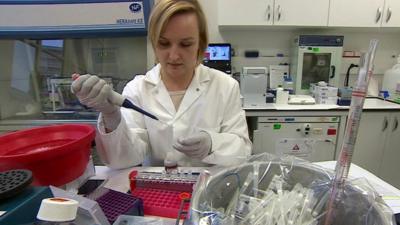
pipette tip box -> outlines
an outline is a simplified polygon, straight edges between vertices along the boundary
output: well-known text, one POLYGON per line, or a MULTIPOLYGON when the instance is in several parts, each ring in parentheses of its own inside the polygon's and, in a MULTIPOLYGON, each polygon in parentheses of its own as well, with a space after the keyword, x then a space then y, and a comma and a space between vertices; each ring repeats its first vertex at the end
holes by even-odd
MULTIPOLYGON (((146 175, 141 174, 137 171, 132 171, 129 176, 130 182, 131 194, 136 197, 143 199, 144 213, 146 215, 151 215, 172 218, 178 218, 180 212, 179 211, 182 201, 180 194, 184 192, 191 194, 193 190, 193 187, 197 180, 197 176, 193 176, 190 178, 175 174, 174 179, 167 174, 161 173, 150 173, 146 175)), ((189 209, 190 201, 184 202, 183 211, 187 211, 189 209)))

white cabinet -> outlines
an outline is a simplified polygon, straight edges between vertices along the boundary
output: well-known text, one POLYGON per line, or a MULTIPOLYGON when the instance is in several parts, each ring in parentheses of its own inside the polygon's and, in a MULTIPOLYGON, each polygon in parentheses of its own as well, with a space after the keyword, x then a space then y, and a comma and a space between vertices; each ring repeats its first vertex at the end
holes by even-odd
POLYGON ((368 170, 394 186, 400 189, 400 176, 398 171, 400 171, 400 165, 399 161, 400 157, 400 112, 364 112, 362 116, 357 138, 352 162, 368 170))
POLYGON ((296 0, 253 0, 249 1, 237 0, 218 0, 218 24, 221 26, 251 26, 268 25, 291 26, 327 26, 329 5, 329 0, 304 0, 300 1, 296 0))
POLYGON ((340 117, 336 116, 268 116, 258 117, 257 130, 254 130, 253 137, 253 147, 252 154, 258 154, 266 152, 280 156, 283 155, 293 155, 306 160, 315 162, 320 161, 334 160, 335 156, 336 144, 338 139, 340 122, 340 117))
POLYGON ((400 167, 400 162, 399 164, 400 156, 400 117, 400 113, 393 113, 390 118, 390 121, 388 127, 388 132, 383 153, 382 161, 379 172, 379 177, 396 187, 400 189, 400 173, 399 175, 400 167))
POLYGON ((400 1, 396 0, 385 0, 385 5, 383 13, 382 22, 382 27, 400 27, 400 1))
POLYGON ((382 157, 384 145, 386 138, 389 124, 389 120, 390 114, 385 112, 363 112, 361 119, 355 146, 354 151, 352 162, 366 169, 376 175, 378 175, 382 157))
POLYGON ((330 2, 328 26, 349 27, 400 27, 400 1, 396 0, 354 0, 350 1, 346 0, 331 0, 330 2))

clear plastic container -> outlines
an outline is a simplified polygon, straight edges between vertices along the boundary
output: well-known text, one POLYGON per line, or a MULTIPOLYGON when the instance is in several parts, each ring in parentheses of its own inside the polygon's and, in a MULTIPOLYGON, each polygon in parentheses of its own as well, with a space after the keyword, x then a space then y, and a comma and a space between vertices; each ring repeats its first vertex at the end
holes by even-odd
POLYGON ((389 98, 394 98, 396 94, 396 90, 399 85, 400 88, 400 54, 397 59, 397 64, 396 64, 390 69, 385 72, 382 84, 382 91, 388 91, 389 93, 389 98))

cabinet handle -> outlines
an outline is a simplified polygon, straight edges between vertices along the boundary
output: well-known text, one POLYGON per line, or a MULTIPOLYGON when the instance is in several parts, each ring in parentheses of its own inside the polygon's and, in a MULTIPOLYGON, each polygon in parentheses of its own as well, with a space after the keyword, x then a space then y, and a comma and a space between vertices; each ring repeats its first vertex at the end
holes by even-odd
POLYGON ((387 10, 386 24, 387 23, 388 23, 391 17, 392 13, 390 6, 387 10))
POLYGON ((384 120, 382 132, 386 130, 388 126, 388 120, 386 116, 385 115, 384 120))
POLYGON ((267 21, 270 21, 271 15, 271 8, 269 4, 267 7, 266 13, 266 17, 267 21))
POLYGON ((279 4, 277 8, 278 16, 278 22, 280 20, 281 16, 281 8, 279 4))
POLYGON ((378 23, 380 19, 382 14, 382 10, 380 6, 377 10, 376 17, 376 23, 378 23))
POLYGON ((332 70, 331 76, 328 78, 332 79, 336 76, 335 75, 336 68, 333 64, 331 67, 331 72, 332 70))
POLYGON ((394 125, 392 129, 392 132, 396 131, 398 127, 398 120, 396 116, 394 119, 394 125))

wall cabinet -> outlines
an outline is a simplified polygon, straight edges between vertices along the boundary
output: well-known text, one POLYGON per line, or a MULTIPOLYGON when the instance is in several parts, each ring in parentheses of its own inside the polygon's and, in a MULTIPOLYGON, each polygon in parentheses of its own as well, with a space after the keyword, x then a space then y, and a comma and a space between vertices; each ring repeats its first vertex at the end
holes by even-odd
POLYGON ((304 0, 300 1, 294 0, 254 0, 250 1, 236 0, 218 0, 218 25, 223 26, 254 26, 267 25, 290 26, 327 26, 328 18, 329 0, 321 0, 317 1, 313 0, 304 0))
POLYGON ((400 189, 400 177, 397 171, 400 171, 400 164, 398 161, 400 158, 400 127, 399 129, 400 112, 366 112, 363 113, 359 128, 352 162, 368 170, 394 186, 400 189))
POLYGON ((330 2, 328 26, 347 27, 400 27, 400 1, 396 0, 354 0, 350 1, 346 0, 331 0, 330 2))

